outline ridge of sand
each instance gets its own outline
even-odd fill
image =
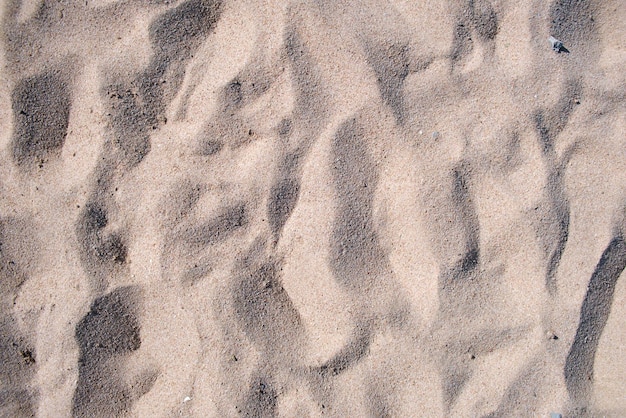
[[[454,416],[626,416],[626,279],[626,217],[626,8],[621,1],[554,0],[550,2],[485,0],[336,2],[175,0],[5,0],[0,6],[0,417],[117,416]],[[563,41],[565,49],[556,53],[548,43],[550,35]]]

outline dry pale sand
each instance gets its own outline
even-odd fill
[[[277,1],[157,0],[3,0],[0,4],[0,416],[7,417],[333,416],[338,417],[543,417],[626,416],[626,188],[626,3],[622,0]],[[562,39],[565,48],[554,52],[547,38]]]

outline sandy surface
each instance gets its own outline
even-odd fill
[[[626,416],[626,163],[626,4],[621,0],[284,1],[142,0],[3,0],[0,5],[0,417],[351,416],[539,417]],[[561,51],[551,49],[550,35],[564,42]]]

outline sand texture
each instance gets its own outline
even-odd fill
[[[626,417],[626,111],[626,2],[622,0],[367,0],[363,1],[147,0],[1,0],[0,9],[0,417],[548,417]],[[564,42],[553,50],[549,37]]]

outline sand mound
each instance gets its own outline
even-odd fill
[[[198,0],[89,0],[81,1],[5,0],[1,6],[0,151],[0,416],[119,416],[453,416],[626,416],[626,279],[620,278],[626,263],[626,9],[621,1],[452,1],[274,2]],[[554,49],[548,40],[551,36],[563,42]]]

